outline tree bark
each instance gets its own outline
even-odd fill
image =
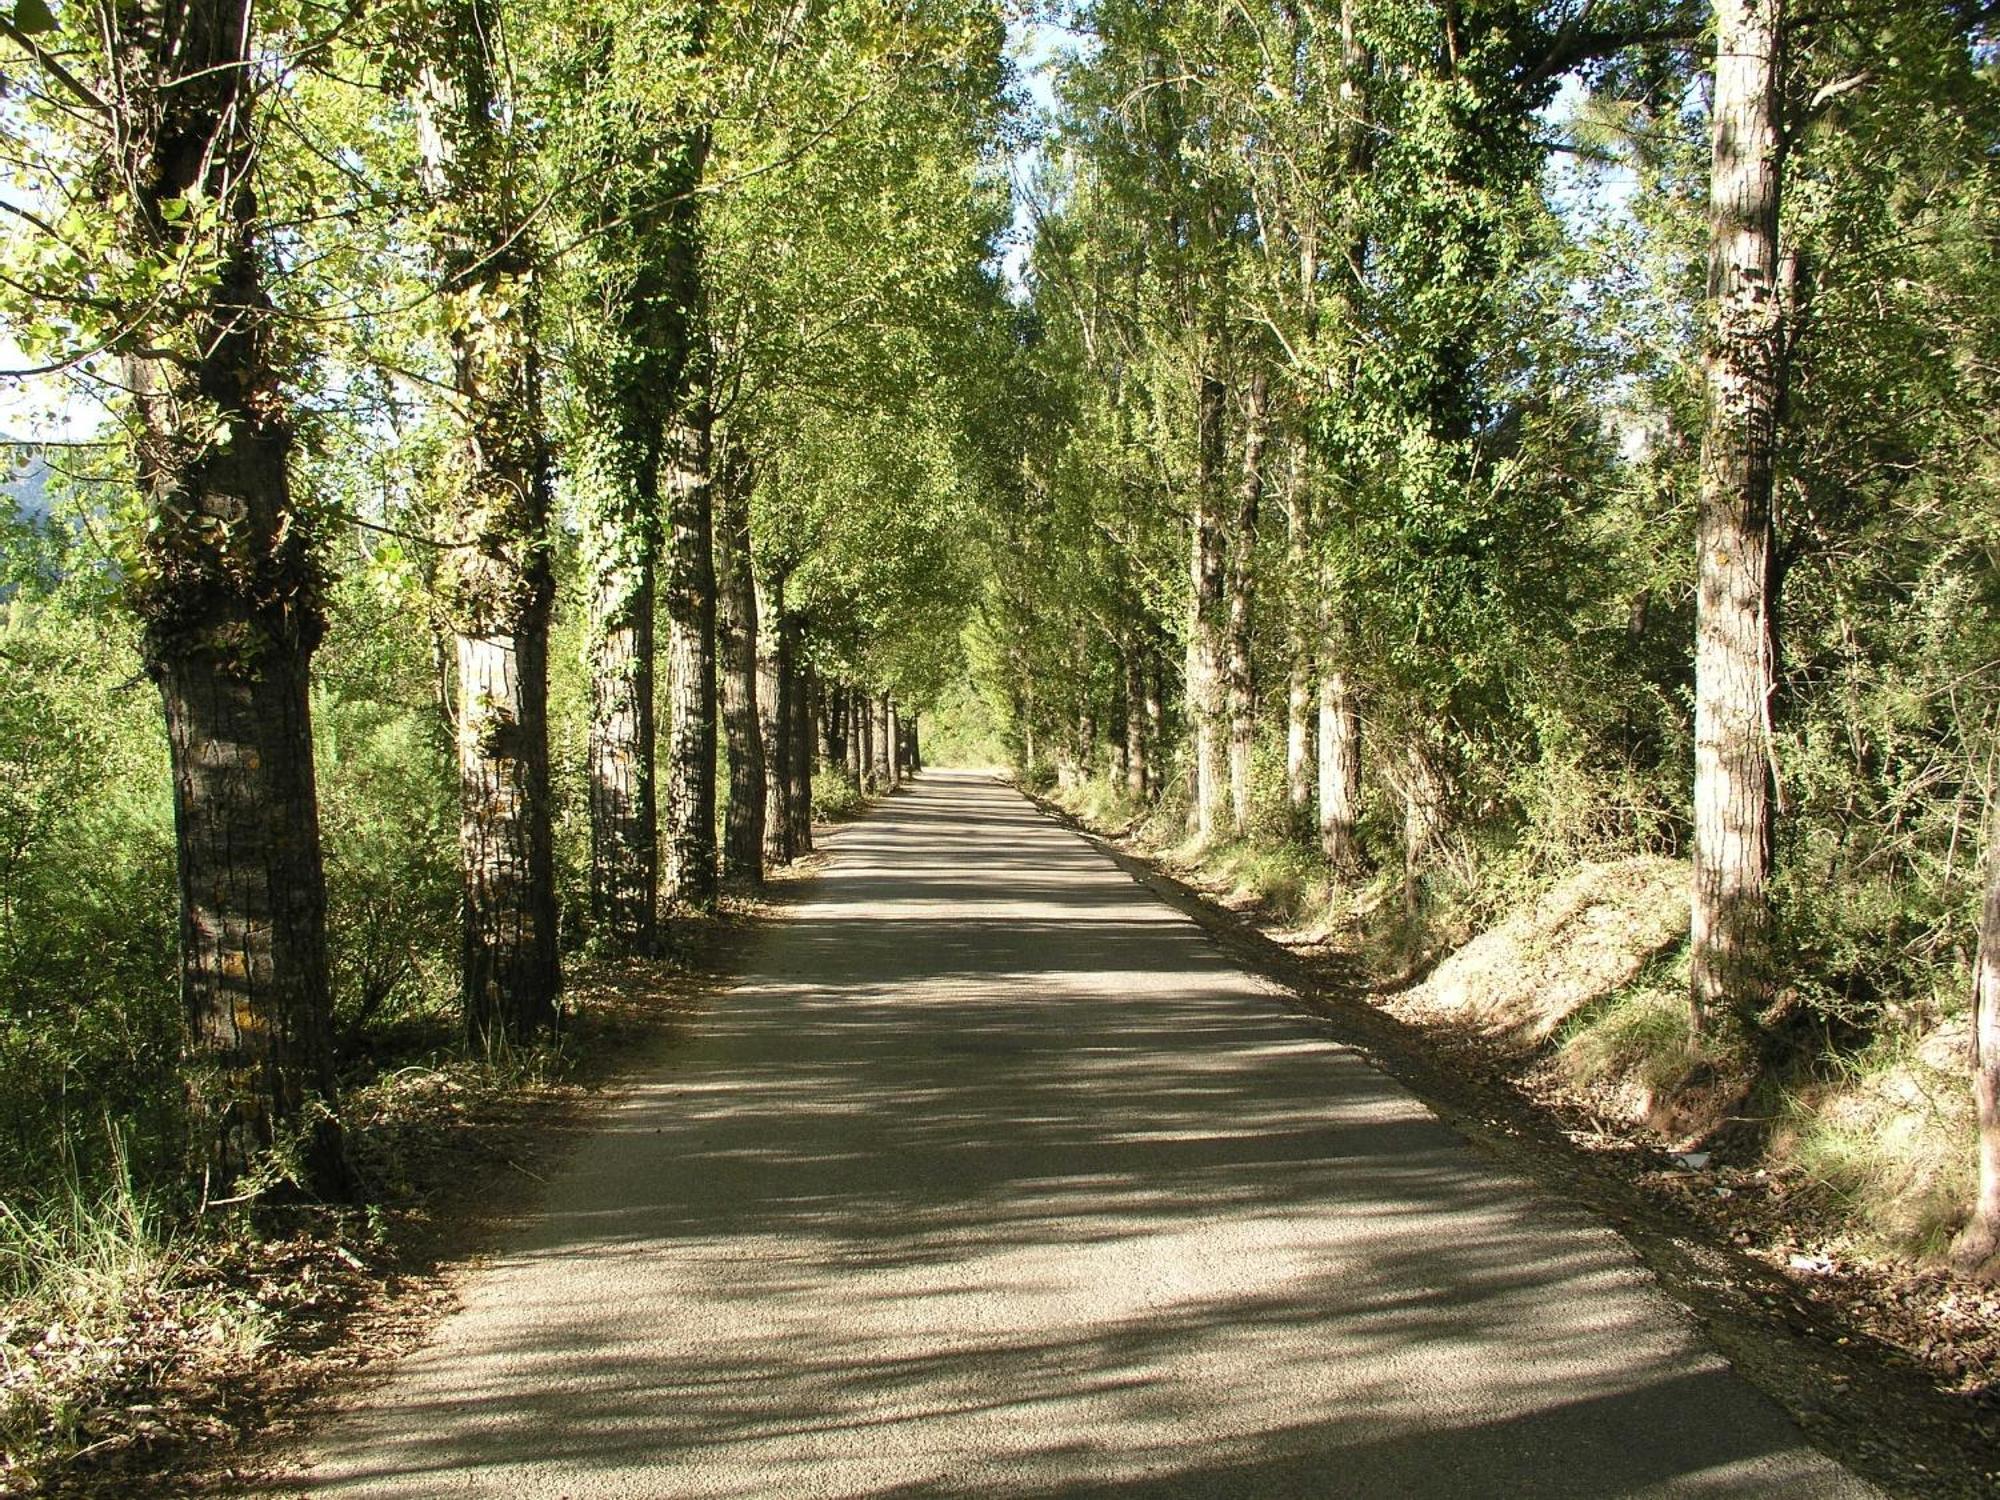
[[[818,766],[830,769],[839,765],[841,758],[839,715],[839,685],[827,683],[815,677],[813,685],[814,717],[818,739]]]
[[[877,743],[876,739],[872,696],[864,689],[856,688],[855,712],[858,771],[857,783],[865,793],[879,789],[875,767]]]
[[[758,625],[749,515],[751,469],[725,447],[717,470],[717,628],[721,673],[720,708],[728,750],[729,792],[722,853],[722,871],[726,879],[754,888],[762,883],[766,776],[763,733],[759,721]]]
[[[547,632],[554,587],[550,563],[548,459],[540,408],[538,297],[527,207],[512,191],[525,177],[499,124],[493,63],[485,43],[499,33],[490,0],[452,0],[432,16],[432,57],[423,68],[417,102],[420,169],[433,209],[440,310],[450,331],[454,386],[466,424],[455,465],[447,532],[456,542],[439,568],[445,606],[458,639],[464,1009],[468,1032],[477,1044],[527,1035],[554,1023],[559,982],[547,732]]]
[[[1295,441],[1285,483],[1287,555],[1285,603],[1287,630],[1286,769],[1287,803],[1300,827],[1313,799],[1313,655],[1309,628],[1307,492],[1302,459]]]
[[[287,474],[293,434],[272,349],[272,308],[261,282],[256,244],[250,87],[252,20],[249,0],[196,0],[133,11],[121,19],[107,160],[123,191],[114,213],[121,239],[138,254],[174,264],[214,257],[215,279],[167,286],[146,325],[181,336],[189,353],[178,358],[152,352],[164,339],[139,337],[121,363],[139,427],[134,457],[148,524],[139,542],[144,563],[126,581],[141,623],[144,666],[160,690],[168,735],[178,869],[181,997],[191,1036],[190,1102],[195,1151],[212,1189],[234,1183],[281,1135],[300,1133],[308,1192],[343,1195],[352,1184],[335,1117],[323,876],[309,707],[309,661],[324,632],[324,577],[308,516],[293,507]],[[209,226],[168,208],[197,197],[219,207]]]
[[[717,885],[716,808],[716,592],[711,505],[712,416],[704,372],[683,411],[668,430],[664,479],[668,511],[666,606],[669,645],[671,710],[668,764],[668,896],[678,906],[702,910],[713,907]]]
[[[1210,842],[1223,828],[1228,784],[1225,759],[1225,563],[1221,496],[1224,434],[1225,387],[1212,362],[1217,357],[1211,341],[1197,375],[1195,496],[1190,539],[1191,586],[1186,695],[1191,734],[1193,794],[1191,829],[1201,843]]]
[[[1361,775],[1360,720],[1356,696],[1345,673],[1334,663],[1324,662],[1318,683],[1318,822],[1321,853],[1337,874],[1350,876],[1361,871],[1362,862],[1358,831]]]
[[[1977,1194],[1970,1218],[1952,1246],[1952,1262],[1961,1275],[2000,1278],[2000,838],[1989,832],[1985,894],[1974,977],[1972,1035],[1972,1086],[1977,1118]],[[2000,830],[2000,820],[1989,811],[1988,830]]]
[[[587,801],[591,835],[589,931],[598,948],[618,955],[656,952],[660,876],[655,723],[657,565],[661,546],[660,479],[663,426],[683,388],[694,328],[689,284],[696,264],[694,198],[707,153],[706,131],[692,130],[634,153],[630,132],[599,128],[578,140],[586,163],[573,208],[591,231],[576,251],[578,281],[601,312],[584,331],[571,364],[582,421],[568,441],[567,467],[577,507],[588,610],[586,648],[591,694],[587,752]],[[611,37],[601,30],[578,38],[587,56],[586,85],[600,82],[610,63]]]
[[[884,742],[887,760],[887,784],[892,790],[900,786],[903,779],[902,752],[899,711],[892,695],[885,695],[885,725]]]
[[[1147,753],[1147,688],[1143,649],[1135,643],[1128,643],[1123,662],[1125,709],[1124,731],[1127,794],[1136,802],[1145,800],[1150,787],[1150,777]]]
[[[789,765],[793,747],[790,718],[791,704],[787,689],[789,644],[784,633],[784,576],[776,573],[757,589],[758,636],[757,697],[760,736],[765,749],[765,788],[763,814],[763,852],[766,868],[791,861],[789,799],[791,780]]]
[[[864,788],[864,748],[865,730],[864,697],[857,688],[850,684],[843,689],[843,711],[846,722],[844,741],[844,756],[848,777],[857,789]]]
[[[1250,828],[1256,708],[1252,655],[1252,624],[1256,537],[1264,479],[1264,460],[1268,437],[1268,374],[1260,367],[1253,375],[1247,402],[1242,475],[1229,545],[1227,640],[1227,688],[1231,813],[1232,830],[1237,837],[1246,837]]]
[[[1781,394],[1782,316],[1777,284],[1781,146],[1778,113],[1782,0],[1718,0],[1710,198],[1709,319],[1698,532],[1691,1020],[1697,1035],[1711,1031],[1725,1012],[1748,1016],[1769,992],[1770,726],[1773,642],[1770,627],[1771,494],[1776,415]]]
[[[1318,603],[1318,830],[1322,855],[1336,874],[1347,878],[1360,874],[1365,866],[1358,831],[1361,797],[1361,730],[1358,695],[1348,670],[1353,643],[1343,608],[1322,579]]]
[[[890,718],[888,694],[882,693],[873,697],[870,729],[871,777],[875,790],[882,792],[893,790],[893,753],[889,743]]]
[[[585,521],[582,540],[590,602],[586,639],[591,702],[587,752],[591,842],[590,905],[592,935],[615,953],[648,954],[657,947],[658,843],[654,759],[654,615],[658,522],[656,509],[657,443],[624,391],[591,383],[584,393],[589,430],[572,448],[573,483]]]
[[[1143,650],[1145,685],[1145,729],[1149,766],[1148,795],[1158,797],[1165,768],[1160,763],[1166,743],[1166,675],[1168,670],[1164,654],[1155,643],[1149,643]]]
[[[1422,905],[1422,877],[1428,862],[1428,855],[1438,829],[1441,805],[1441,789],[1436,769],[1426,748],[1417,742],[1406,750],[1402,772],[1404,809],[1404,896],[1406,917],[1414,922],[1420,914]]]
[[[789,701],[788,723],[792,738],[791,752],[787,760],[787,849],[793,859],[812,852],[812,786],[814,726],[810,706],[812,675],[806,659],[804,619],[793,613],[784,620],[786,647],[782,657],[783,690]]]

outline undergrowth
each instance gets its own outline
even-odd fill
[[[1851,1220],[1863,1248],[1925,1258],[1943,1257],[1962,1222],[1975,1188],[1976,1120],[1960,1049],[1964,1030],[1946,1026],[1923,1037],[1901,1028],[1886,1030],[1858,1052],[1827,1052],[1810,1078],[1783,1090],[1773,1150],[1838,1198]]]

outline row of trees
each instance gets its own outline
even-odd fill
[[[281,1139],[297,1140],[309,1186],[339,1192],[348,1178],[336,1119],[327,897],[314,740],[315,654],[329,628],[337,574],[364,576],[398,629],[430,643],[432,696],[456,758],[462,1014],[476,1046],[528,1038],[557,1019],[562,945],[555,794],[576,754],[588,816],[586,938],[605,954],[656,953],[663,907],[696,909],[810,846],[813,758],[891,784],[914,745],[894,706],[935,692],[951,663],[931,647],[965,572],[951,540],[982,473],[970,418],[1006,320],[988,255],[1007,208],[998,159],[1009,117],[1001,21],[983,4],[580,3],[520,8],[489,0],[357,8],[225,0],[47,6],[25,0],[5,20],[9,234],[0,311],[35,373],[109,404],[113,441],[81,449],[83,521],[140,625],[140,656],[166,707],[196,1151],[214,1180],[231,1181]],[[580,648],[588,701],[583,745],[551,744],[551,655],[566,628]]]
[[[1748,1040],[1768,1059],[1838,1028],[1865,1031],[1910,1005],[1968,944],[1973,836],[1989,800],[1996,694],[1992,613],[1995,98],[1988,8],[1951,2],[1818,7],[1801,0],[1538,5],[1291,0],[1263,11],[1101,1],[1066,76],[1041,182],[1032,269],[1038,427],[1007,526],[1030,546],[995,550],[980,626],[983,670],[1026,759],[1078,777],[1108,768],[1136,795],[1185,799],[1189,832],[1204,841],[1271,830],[1309,835],[1334,873],[1353,878],[1393,850],[1411,923],[1445,864],[1533,874],[1596,852],[1646,847],[1693,855],[1689,1025],[1701,1045]],[[1976,1027],[1985,1188],[1961,1250],[1976,1265],[2000,1250],[2000,904],[1988,903]]]

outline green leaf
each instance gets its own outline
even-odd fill
[[[25,35],[33,35],[55,30],[56,20],[46,0],[16,0],[12,22],[14,29]]]

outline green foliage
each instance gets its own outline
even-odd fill
[[[856,781],[846,773],[845,768],[823,767],[815,772],[812,783],[813,816],[815,820],[836,821],[853,817],[865,807],[866,801]]]
[[[135,1169],[146,1176],[176,1172],[181,1161],[179,1067],[182,1025],[176,1001],[172,818],[156,697],[140,670],[132,626],[108,606],[115,585],[78,520],[13,522],[0,531],[0,573],[10,580],[0,615],[0,983],[0,1197],[27,1211],[66,1180],[96,1182],[110,1166],[108,1129],[124,1130]]]
[[[444,1014],[455,1001],[459,890],[456,853],[457,787],[447,721],[436,695],[436,643],[426,634],[400,628],[407,602],[392,569],[384,570],[363,551],[357,551],[335,596],[332,629],[318,656],[313,705],[337,1027],[349,1044],[410,1014]]]
[[[926,767],[996,768],[1010,763],[1002,726],[990,703],[968,677],[962,676],[943,691],[920,721],[921,749]]]

